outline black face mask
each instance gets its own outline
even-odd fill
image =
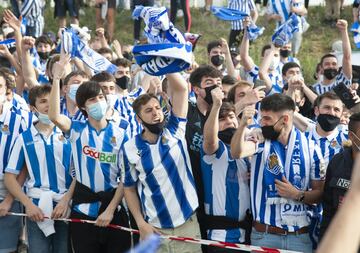
[[[165,124],[165,120],[164,120],[161,122],[153,124],[146,123],[146,122],[142,120],[142,122],[143,126],[144,126],[152,133],[158,135],[162,132],[163,129]]]
[[[277,140],[281,132],[281,129],[280,131],[276,131],[274,128],[274,126],[278,123],[281,118],[273,125],[269,126],[262,126],[261,128],[263,137],[266,139],[273,140]]]
[[[16,47],[14,46],[15,47],[11,47],[10,46],[9,51],[12,55],[16,50]]]
[[[132,53],[130,52],[124,52],[123,55],[123,57],[132,62],[134,57]]]
[[[120,78],[116,78],[116,83],[120,88],[124,90],[128,88],[128,85],[130,81],[130,78],[127,76],[123,76]]]
[[[338,73],[338,70],[336,69],[332,69],[332,68],[330,69],[325,69],[324,72],[324,77],[329,80],[331,80],[335,78]]]
[[[340,118],[337,117],[332,115],[326,114],[321,114],[317,117],[317,121],[323,130],[327,132],[334,130],[340,123]]]
[[[211,62],[214,66],[218,67],[222,65],[224,62],[224,57],[220,55],[215,55],[211,57]]]
[[[204,89],[206,93],[206,95],[204,99],[208,104],[209,105],[213,104],[213,102],[211,92],[211,91],[219,86],[215,85],[212,85],[214,86],[210,86],[205,88]]]
[[[226,129],[222,131],[219,131],[218,134],[218,138],[223,142],[230,145],[231,141],[231,140],[233,136],[236,131],[236,128],[231,127]]]
[[[49,58],[50,52],[37,52],[40,58],[40,59],[45,60],[47,60]]]
[[[291,52],[290,50],[284,50],[280,49],[280,56],[284,58],[286,58],[290,56]]]

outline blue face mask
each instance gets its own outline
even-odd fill
[[[53,124],[52,123],[52,122],[49,118],[47,114],[43,114],[39,112],[36,112],[36,115],[39,121],[44,124],[47,125]]]
[[[98,121],[99,121],[104,117],[106,113],[108,108],[108,104],[107,104],[106,100],[103,100],[96,103],[92,104],[88,106],[88,112],[89,116],[90,116],[94,119]]]
[[[69,89],[68,94],[67,94],[70,99],[74,102],[76,102],[76,93],[80,85],[75,84],[71,84]]]

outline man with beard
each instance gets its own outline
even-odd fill
[[[312,245],[308,233],[310,225],[307,216],[308,205],[319,202],[322,192],[324,173],[324,167],[320,149],[313,140],[309,140],[304,134],[293,126],[295,104],[291,98],[282,94],[273,94],[263,99],[261,103],[261,131],[264,142],[257,141],[245,137],[245,132],[255,113],[255,107],[245,107],[239,126],[232,139],[231,146],[231,154],[234,159],[247,157],[251,156],[251,179],[250,184],[251,206],[254,222],[251,237],[252,245],[305,252],[312,252]]]
[[[250,165],[248,161],[244,159],[233,159],[230,152],[230,145],[231,139],[238,126],[238,121],[235,112],[235,106],[231,103],[227,102],[223,102],[224,95],[221,89],[218,87],[211,91],[213,102],[212,106],[204,127],[204,140],[202,150],[202,154],[201,167],[204,185],[205,199],[204,203],[208,228],[207,235],[207,239],[211,240],[224,241],[232,243],[242,243],[246,242],[245,233],[251,231],[251,217],[247,223],[242,222],[246,216],[246,212],[250,207],[250,198],[248,173]],[[222,252],[239,252],[234,250],[224,249],[209,247],[207,253]]]
[[[323,80],[313,85],[313,88],[318,95],[320,95],[331,90],[340,83],[343,82],[348,86],[352,85],[351,84],[352,73],[351,56],[351,47],[349,39],[347,30],[348,24],[346,20],[338,20],[336,25],[341,33],[343,51],[342,66],[341,72],[339,69],[338,62],[335,55],[331,54],[327,54],[322,57],[320,62],[321,68],[320,73],[324,76]]]

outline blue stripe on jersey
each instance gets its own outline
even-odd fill
[[[280,0],[281,8],[284,15],[285,21],[288,20],[289,16],[289,14],[285,5],[285,4],[284,0]]]
[[[82,159],[77,159],[78,164],[78,168],[81,168],[77,171],[79,175],[78,175],[81,182],[83,181],[83,177],[81,167],[82,167],[81,162],[82,164]],[[76,145],[77,155],[81,154],[82,152],[81,140],[79,137],[78,141],[77,139],[75,145]]]
[[[88,156],[86,158],[87,170],[89,174],[90,187],[93,191],[95,188],[95,178],[96,160]],[[89,216],[96,216],[96,214],[98,211],[97,205],[94,205],[94,203],[91,203],[89,209]],[[89,129],[89,134],[88,145],[91,147],[96,147],[95,141],[91,129]]]
[[[32,171],[34,175],[34,181],[35,179],[34,187],[39,188],[41,187],[41,175],[39,165],[39,161],[37,156],[35,156],[30,159],[30,165],[32,169]],[[30,154],[36,154],[35,146],[34,143],[33,139],[31,135],[31,131],[27,131],[23,133],[24,145],[25,143],[27,153]]]
[[[146,182],[149,187],[151,192],[153,192],[152,196],[152,200],[155,206],[157,213],[157,218],[158,216],[162,227],[173,227],[171,216],[167,208],[165,200],[162,195],[159,191],[160,187],[155,177],[152,173],[154,166],[149,146],[142,142],[141,135],[137,135],[135,138],[135,143],[138,150],[142,150],[141,160],[144,170],[146,174]]]
[[[165,144],[166,145],[159,145],[159,152],[160,154],[164,154],[163,156],[162,163],[167,173],[171,183],[174,189],[176,189],[175,192],[176,197],[179,203],[181,203],[181,209],[183,213],[182,212],[185,221],[188,216],[188,215],[192,213],[192,209],[190,204],[186,197],[186,194],[184,190],[182,181],[178,172],[178,170],[176,170],[172,169],[177,167],[174,161],[171,156],[166,154],[170,154],[170,148],[169,146]]]
[[[43,139],[45,146],[46,159],[48,174],[49,178],[50,190],[54,191],[55,192],[59,192],[57,181],[57,177],[56,168],[55,163],[56,165],[54,154],[54,144],[53,139],[54,135],[53,134],[50,138],[51,143],[49,146],[41,135],[42,140]]]
[[[254,200],[252,203],[252,212],[254,219],[255,220],[258,214],[258,210],[257,209]],[[256,162],[255,168],[259,168],[262,161],[261,156],[258,156],[255,162]],[[258,186],[257,185],[257,180],[254,180],[253,184],[252,182],[253,188],[253,196],[256,196],[256,190]],[[256,170],[252,172],[256,176],[253,178],[258,178],[259,176],[259,170]],[[261,212],[259,213],[264,213],[264,209],[259,211]],[[263,144],[258,144],[261,145],[263,148]]]

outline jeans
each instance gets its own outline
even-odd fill
[[[286,235],[282,235],[272,234],[264,232],[258,232],[253,227],[251,235],[251,244],[255,246],[259,246],[273,248],[288,250],[297,251],[307,253],[312,253],[312,244],[308,233],[301,234],[297,235],[296,234]]]
[[[56,233],[53,234],[47,237],[45,237],[44,233],[41,231],[36,222],[32,221],[28,219],[26,220],[29,248],[29,253],[64,253],[68,252],[68,226],[65,222],[59,221],[55,221],[54,225]]]

